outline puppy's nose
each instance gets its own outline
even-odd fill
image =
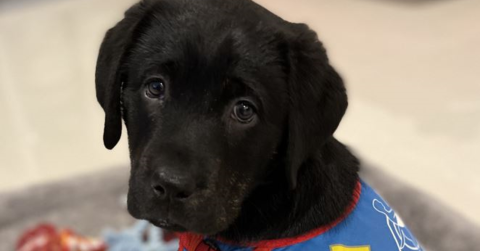
[[[170,198],[172,200],[183,200],[189,198],[195,191],[195,184],[192,178],[186,176],[175,174],[171,174],[163,172],[157,172],[152,179],[151,186],[155,195],[162,199]]]

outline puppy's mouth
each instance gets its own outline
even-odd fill
[[[188,230],[186,228],[167,219],[147,219],[149,222],[157,227],[170,231],[179,232],[184,232]]]

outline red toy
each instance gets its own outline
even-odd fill
[[[41,224],[34,228],[27,231],[22,235],[17,243],[16,251],[106,251],[107,249],[106,245],[102,241],[78,236],[72,231],[67,229],[58,232],[55,227],[49,224]]]

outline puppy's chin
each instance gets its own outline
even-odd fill
[[[156,210],[146,210],[146,208],[150,208],[137,203],[134,199],[128,200],[128,210],[131,216],[137,219],[149,221],[152,224],[163,229],[175,232],[188,232],[210,236],[212,236],[224,231],[233,223],[239,212],[231,212],[235,210],[227,210],[225,208],[215,206],[206,208],[206,210],[193,210],[189,209],[179,210],[172,210],[162,213]],[[229,215],[225,212],[230,211]]]
[[[210,211],[205,211],[197,213],[193,212],[187,213],[183,215],[179,213],[171,213],[170,216],[177,224],[172,226],[162,227],[161,224],[157,226],[167,229],[178,228],[174,231],[189,232],[210,236],[212,236],[224,231],[233,223],[235,219],[237,214],[231,215],[227,215],[221,212],[225,212],[224,208],[220,210],[210,209]]]
[[[215,224],[210,224],[207,222],[200,222],[196,223],[193,223],[191,227],[182,231],[183,232],[188,232],[209,236],[213,236],[223,231],[228,228],[228,225],[224,226],[220,226]]]

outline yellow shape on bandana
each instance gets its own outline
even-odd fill
[[[343,245],[331,245],[330,248],[331,251],[371,251],[370,246],[366,245],[367,246],[348,247]]]

